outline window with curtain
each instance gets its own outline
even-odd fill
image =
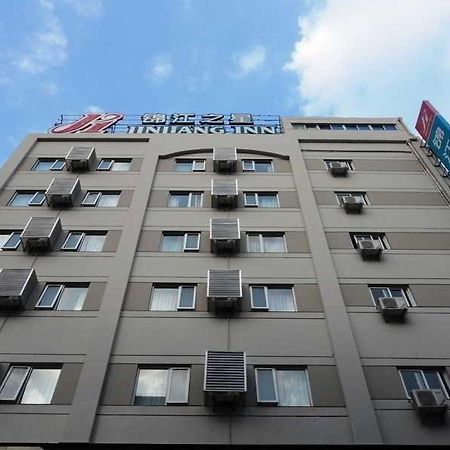
[[[134,405],[157,406],[163,406],[169,404],[186,404],[188,400],[189,382],[190,368],[170,368],[168,369],[139,369],[134,399]]]
[[[246,207],[276,208],[280,207],[277,193],[261,193],[249,192],[244,194],[244,203]]]
[[[257,387],[257,401],[261,404],[270,404],[280,406],[311,406],[312,404],[310,395],[308,379],[306,370],[283,369],[267,368],[255,368]]]
[[[161,251],[166,252],[180,252],[199,251],[200,233],[164,233],[162,239],[161,247]]]
[[[36,305],[37,309],[71,310],[77,311],[82,309],[88,290],[88,286],[70,286],[59,284],[48,284],[43,291]]]
[[[255,252],[282,253],[286,252],[286,248],[284,236],[284,233],[247,233],[248,245],[248,252]]]
[[[198,208],[202,206],[202,202],[203,194],[200,192],[182,192],[184,193],[176,192],[171,192],[169,196],[169,207],[173,207]]]
[[[191,310],[195,308],[195,285],[180,285],[178,286],[157,286],[153,288],[152,293],[150,308],[153,311],[168,311],[187,310]]]
[[[296,303],[292,286],[251,286],[251,306],[253,310],[263,310],[277,312],[293,312],[297,311]]]

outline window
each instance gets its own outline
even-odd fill
[[[130,171],[132,159],[113,159],[105,158],[107,159],[102,159],[97,167],[97,171]]]
[[[68,310],[80,311],[82,308],[87,294],[88,286],[74,286],[58,284],[47,284],[42,293],[37,303],[36,308],[39,309]]]
[[[260,252],[277,253],[279,252],[284,253],[287,251],[286,248],[284,233],[247,233],[247,246],[248,252]]]
[[[21,190],[20,192],[16,192],[10,201],[8,206],[22,207],[23,206],[40,206],[44,203],[45,197],[44,191],[29,191],[25,192]]]
[[[337,162],[342,163],[346,165],[349,171],[350,171],[354,170],[354,166],[352,160],[339,160],[335,159],[337,160],[326,160],[324,161],[327,168],[327,169],[331,169],[331,164]]]
[[[290,286],[251,286],[251,304],[252,310],[263,310],[277,312],[293,312],[297,311],[295,298],[293,288]]]
[[[120,196],[120,192],[93,192],[89,191],[83,200],[82,205],[88,207],[117,207],[119,200]]]
[[[338,205],[343,206],[343,197],[351,196],[354,197],[365,205],[369,205],[368,197],[367,196],[365,192],[335,192],[335,194],[337,201]]]
[[[372,286],[369,287],[374,305],[377,307],[379,306],[379,299],[385,297],[398,297],[403,298],[408,306],[417,306],[413,298],[411,293],[407,287],[385,286]]]
[[[200,233],[196,232],[192,233],[164,233],[163,236],[161,248],[161,251],[166,252],[179,252],[198,251],[200,242]]]
[[[188,398],[189,388],[190,368],[178,367],[166,369],[139,369],[135,391],[134,400],[134,405],[161,406],[171,404],[188,404]]]
[[[441,389],[449,399],[449,391],[447,382],[445,379],[442,371],[438,369],[400,369],[399,372],[406,394],[410,399],[412,390],[421,389]]]
[[[282,406],[312,406],[311,398],[307,373],[306,369],[300,370],[266,368],[255,368],[257,392],[257,400],[259,404],[264,404]]]
[[[388,249],[389,245],[385,236],[383,233],[369,233],[365,234],[359,233],[350,233],[351,237],[352,235],[352,240],[354,244],[355,248],[357,248],[357,244],[359,241],[366,240],[378,241],[383,249]]]
[[[199,192],[171,192],[169,195],[169,202],[168,206],[173,207],[198,208],[202,206],[203,193]]]
[[[70,232],[67,237],[63,245],[61,250],[66,251],[89,252],[101,252],[106,238],[106,234],[90,234],[83,232]]]
[[[55,159],[39,158],[37,162],[33,165],[32,171],[40,172],[55,171],[60,171],[64,168],[65,164],[65,160],[63,159]]]
[[[246,207],[262,207],[275,208],[280,207],[277,193],[244,193],[244,203]]]
[[[20,244],[20,239],[21,233],[19,232],[14,232],[10,233],[0,232],[0,250],[5,251],[12,251],[17,250]]]
[[[34,368],[26,366],[11,366],[6,375],[0,387],[0,401],[7,402],[25,404],[50,404],[56,387],[61,370],[60,369],[38,368]]]
[[[250,172],[274,172],[273,167],[272,161],[270,160],[253,160],[246,159],[242,160],[242,165],[243,171]]]
[[[157,286],[153,288],[150,309],[153,311],[166,311],[189,310],[195,310],[196,285],[180,285],[178,286]]]
[[[175,163],[175,171],[178,172],[200,172],[205,171],[205,160],[200,160],[184,159],[182,160],[176,160]]]

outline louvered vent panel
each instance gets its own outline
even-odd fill
[[[242,297],[241,274],[241,270],[208,270],[208,297],[213,298],[238,298]]]
[[[435,392],[432,390],[426,389],[428,390],[415,390],[414,393],[417,403],[418,404],[422,406],[434,406],[439,404],[436,397]]]
[[[3,269],[0,273],[0,298],[13,297],[18,297],[28,290],[33,289],[37,282],[36,275],[34,269]]]
[[[240,239],[239,220],[238,218],[215,218],[211,219],[210,228],[210,238],[214,240],[233,239]]]
[[[32,217],[26,226],[21,235],[22,238],[31,238],[50,237],[52,233],[52,230],[56,229],[59,223],[60,227],[60,219],[53,217]]]
[[[213,153],[213,160],[216,161],[236,161],[237,159],[237,153],[235,148],[223,147],[219,147],[221,148],[214,148]]]
[[[66,157],[67,160],[89,160],[92,155],[92,152],[94,152],[94,148],[92,147],[72,147]]]
[[[206,351],[205,378],[205,391],[209,392],[238,393],[243,393],[247,391],[246,365],[245,352],[230,352]]]
[[[78,179],[68,178],[57,178],[52,181],[46,192],[47,195],[69,195],[76,190],[76,186],[80,184]]]
[[[212,195],[221,196],[238,196],[238,187],[236,179],[227,179],[212,179]]]

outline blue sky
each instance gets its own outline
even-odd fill
[[[245,112],[287,115],[372,115],[403,116],[412,126],[422,99],[429,98],[442,113],[450,118],[450,97],[447,85],[450,73],[450,2],[446,0],[275,0],[229,0],[222,2],[207,0],[22,0],[5,3],[0,20],[0,164],[28,132],[45,132],[62,114],[80,114],[90,110],[139,114],[146,112]]]

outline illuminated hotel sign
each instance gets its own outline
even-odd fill
[[[75,120],[66,116],[61,116],[61,121],[49,130],[50,133],[79,133],[106,132],[136,134],[277,134],[282,133],[281,121],[279,116],[264,116],[245,113],[219,114],[212,114],[176,113],[172,114],[156,113],[147,113],[140,116],[125,116],[121,114],[105,113],[101,114],[87,114]]]

